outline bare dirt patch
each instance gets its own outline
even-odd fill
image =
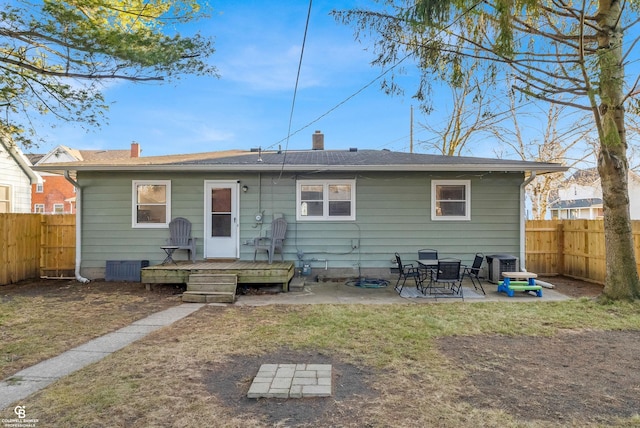
[[[640,347],[640,331],[584,331],[566,333],[551,337],[507,337],[503,336],[475,337],[449,337],[439,341],[440,349],[466,372],[468,387],[462,394],[462,399],[479,408],[499,408],[526,420],[534,414],[536,419],[552,421],[571,420],[602,423],[611,422],[612,419],[629,417],[640,413],[640,360],[634,355]]]
[[[610,422],[614,419],[630,417],[640,413],[640,360],[634,355],[640,347],[640,331],[581,331],[564,333],[553,337],[508,337],[504,336],[472,337],[449,337],[439,340],[440,350],[459,366],[465,369],[468,386],[460,398],[477,407],[499,408],[525,420],[535,414],[537,419],[552,421],[573,420],[600,423]],[[541,278],[553,284],[558,292],[574,298],[594,298],[602,293],[603,285],[562,277]]]
[[[554,285],[556,291],[572,298],[588,297],[590,298],[599,296],[603,290],[603,285],[561,276],[556,276],[552,277],[541,277],[540,279]]]
[[[95,281],[83,284],[75,280],[55,279],[49,280],[43,279],[41,280],[27,280],[12,284],[0,285],[0,298],[7,301],[14,296],[56,298],[65,301],[73,301],[84,300],[87,294],[116,293],[134,295],[144,295],[147,301],[164,301],[167,297],[182,293],[180,285],[155,285],[151,291],[145,289],[145,285],[140,283]]]
[[[205,381],[207,390],[223,402],[226,407],[233,409],[236,414],[241,414],[259,419],[268,426],[315,427],[320,426],[330,426],[332,421],[340,420],[343,426],[349,426],[348,420],[357,424],[357,414],[366,411],[370,398],[376,394],[368,384],[368,380],[373,378],[373,372],[367,369],[346,363],[333,356],[311,351],[301,351],[284,348],[277,351],[258,356],[238,356],[233,362],[221,367],[217,365],[205,368],[206,372]],[[333,397],[293,399],[249,399],[246,395],[251,383],[261,364],[268,363],[297,363],[332,364],[333,372]]]

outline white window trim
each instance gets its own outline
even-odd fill
[[[297,180],[296,185],[296,217],[297,221],[356,221],[356,179],[329,179],[327,180]],[[328,216],[328,185],[347,184],[351,186],[351,215],[347,216]],[[324,189],[323,194],[323,216],[301,216],[301,189],[302,185],[322,185]]]
[[[471,180],[431,180],[431,217],[432,221],[471,221]],[[436,188],[440,185],[465,185],[465,194],[466,198],[465,203],[465,216],[436,216]]]
[[[44,183],[37,183],[36,186],[36,193],[43,193],[44,191]]]
[[[52,213],[55,214],[63,214],[64,212],[64,204],[62,203],[55,203],[54,205],[53,203]],[[60,209],[60,212],[57,212],[57,209]]]
[[[8,199],[6,200],[2,200],[3,202],[7,202],[8,208],[9,209],[5,212],[8,213],[12,213],[13,211],[13,204],[14,200],[13,190],[13,186],[9,184],[5,184],[3,182],[0,186],[8,189]]]
[[[39,213],[44,214],[45,212],[45,205],[43,204],[34,204],[34,213]],[[41,211],[38,211],[38,208],[41,208]]]
[[[171,220],[171,180],[132,180],[132,228],[168,228],[169,223]],[[166,186],[166,213],[165,217],[166,221],[165,223],[137,223],[137,185],[162,185]]]

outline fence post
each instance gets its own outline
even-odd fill
[[[559,275],[564,275],[565,271],[564,260],[564,251],[565,253],[564,244],[564,225],[562,221],[559,221],[556,226],[557,248],[557,254],[556,259],[558,264],[557,269]]]

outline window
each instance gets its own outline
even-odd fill
[[[64,214],[64,204],[61,204],[57,203],[53,205],[53,214]]]
[[[171,198],[171,182],[168,180],[139,180],[133,182],[133,211],[132,215],[133,227],[142,228],[162,228],[167,227],[170,220],[171,212],[171,208],[170,204]]]
[[[0,185],[0,213],[11,213],[11,190],[10,186],[6,185]]]
[[[34,213],[39,213],[43,214],[45,211],[45,205],[43,204],[34,204]]]
[[[470,180],[432,180],[431,202],[432,210],[431,216],[432,220],[470,220]]]
[[[42,183],[37,183],[36,186],[36,193],[43,193],[44,191],[44,184]]]
[[[297,183],[297,220],[355,220],[355,180],[299,180]]]

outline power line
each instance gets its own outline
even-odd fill
[[[286,140],[285,151],[285,157],[283,160],[283,165],[286,159],[286,155],[291,134],[291,129],[297,93],[301,71],[302,64],[306,42],[312,7],[312,0],[309,0],[308,12],[307,15],[302,43],[297,72],[289,118],[287,136],[287,137],[279,142]]]
[[[290,133],[284,138],[268,147],[272,147],[286,140],[288,142],[289,138],[294,135],[309,127],[313,124],[317,122],[339,108],[350,100],[355,97],[396,67],[398,66],[405,60],[411,56],[410,53],[391,67],[382,73],[377,76],[372,80],[354,93],[346,98],[324,113],[292,133]]]
[[[266,148],[268,149],[281,142],[286,140],[285,148],[278,179],[279,181],[284,171],[288,150],[289,140],[291,135],[291,129],[294,111],[295,111],[295,104],[299,82],[304,54],[304,50],[306,45],[306,41],[312,8],[312,0],[309,0],[309,3],[303,38],[295,82],[289,118],[287,134],[286,138]]]
[[[354,93],[346,98],[324,113],[292,133],[291,130],[291,123],[293,112],[293,104],[289,125],[289,129],[286,137],[274,143],[266,148],[267,149],[271,148],[285,141],[286,141],[286,147],[288,147],[290,137],[295,135],[317,122],[339,108],[350,100],[358,95],[374,83],[404,62],[408,58],[414,55],[413,53],[409,53],[389,68],[384,71]],[[469,8],[438,32],[443,32],[455,24],[479,5],[483,2],[481,0],[469,7]],[[311,0],[310,0],[309,9],[309,14],[307,18],[307,25],[308,27],[309,17],[311,9]],[[298,79],[296,81],[296,90],[297,92]],[[305,28],[305,40],[306,38],[307,28]],[[301,65],[302,57],[302,53],[301,51],[300,63]],[[298,73],[299,78],[300,66],[299,64]],[[295,99],[295,90],[294,92],[294,101]],[[304,42],[303,47],[302,52],[304,49]]]

